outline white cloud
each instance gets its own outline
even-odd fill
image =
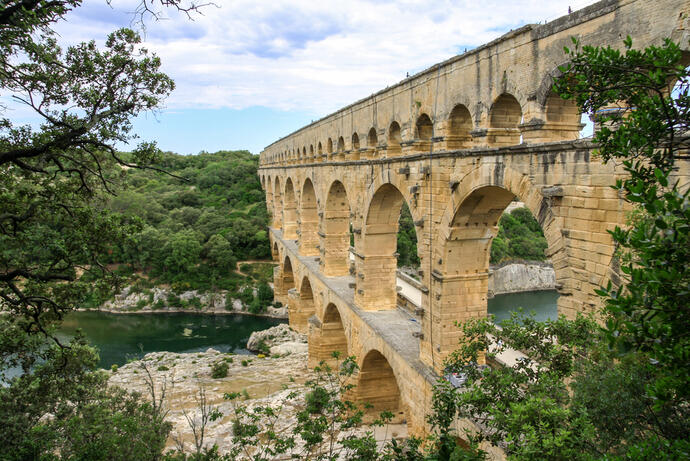
[[[179,13],[168,12],[170,19],[147,23],[146,46],[162,58],[164,70],[176,80],[177,88],[166,104],[172,109],[224,107],[238,109],[259,105],[284,110],[302,110],[322,115],[403,79],[408,71],[412,73],[498,37],[512,28],[553,19],[566,14],[569,6],[574,9],[589,5],[593,0],[535,0],[437,1],[306,1],[215,0],[221,8],[209,6],[191,22]],[[114,0],[113,10],[104,5],[104,0],[88,0],[85,6],[68,15],[68,23],[58,26],[64,41],[101,38],[118,24],[126,24],[138,0]]]

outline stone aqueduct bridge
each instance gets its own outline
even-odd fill
[[[527,25],[488,44],[444,62],[328,116],[273,143],[262,152],[259,173],[273,219],[270,234],[273,256],[280,263],[275,274],[276,298],[288,302],[292,327],[309,333],[310,361],[327,360],[334,349],[358,357],[360,366],[355,398],[373,403],[375,410],[392,409],[414,431],[423,430],[430,403],[431,387],[446,355],[457,347],[460,333],[454,322],[486,315],[490,245],[503,210],[516,197],[525,203],[542,226],[557,279],[559,313],[572,318],[577,312],[590,312],[600,304],[593,290],[615,276],[614,250],[608,231],[625,220],[626,205],[609,186],[620,173],[611,164],[603,164],[592,155],[592,144],[578,138],[582,123],[577,107],[550,91],[573,35],[586,44],[620,47],[626,35],[631,35],[637,48],[660,43],[665,36],[688,45],[690,2],[683,0],[606,0],[544,25]],[[396,233],[402,202],[407,203],[414,220],[422,272],[422,305],[410,313],[396,307]],[[350,225],[354,236],[354,263],[350,258]]]

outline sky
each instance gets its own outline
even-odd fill
[[[256,154],[277,139],[352,102],[372,94],[436,63],[481,45],[525,24],[549,21],[590,4],[593,0],[440,0],[339,0],[217,0],[190,18],[173,10],[164,10],[161,20],[148,19],[142,32],[145,46],[162,58],[162,70],[175,80],[176,88],[159,111],[140,116],[133,124],[142,140],[155,140],[162,149],[187,154],[208,151],[246,149]],[[67,14],[65,20],[56,26],[61,42],[66,44],[94,39],[102,45],[108,33],[119,27],[133,26],[133,12],[140,0],[90,0],[85,0],[83,6]]]

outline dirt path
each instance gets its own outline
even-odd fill
[[[247,274],[242,273],[240,270],[240,266],[243,264],[254,264],[258,263],[273,264],[277,264],[270,260],[247,260],[245,261],[239,261],[236,263],[236,267],[234,271],[236,274],[246,276]]]

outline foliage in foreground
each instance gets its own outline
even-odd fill
[[[78,337],[65,346],[47,345],[38,338],[19,334],[17,330],[23,328],[22,320],[1,316],[0,323],[4,351],[11,346],[16,351],[4,365],[23,368],[24,372],[12,378],[2,373],[7,385],[0,386],[0,418],[3,428],[0,432],[0,460],[17,460],[87,459],[96,460],[154,460],[159,458],[171,427],[160,408],[137,395],[128,393],[120,389],[107,387],[107,373],[97,370],[98,356],[94,349],[88,346],[83,338]]]
[[[687,184],[679,184],[674,171],[678,158],[689,146],[690,113],[689,74],[682,62],[683,53],[678,45],[666,39],[663,46],[648,48],[642,51],[632,49],[632,42],[629,36],[625,42],[625,52],[604,48],[584,47],[571,52],[572,63],[556,86],[563,96],[575,98],[584,110],[596,113],[600,108],[615,105],[622,108],[602,119],[603,129],[595,136],[602,160],[620,160],[628,176],[613,186],[637,209],[630,225],[627,229],[617,227],[611,234],[620,251],[621,283],[612,284],[598,293],[606,298],[607,332],[609,342],[623,354],[631,350],[647,354],[658,377],[646,391],[655,398],[657,407],[671,402],[688,404],[690,393],[690,336],[687,329],[690,324],[690,207],[690,190]]]
[[[130,121],[139,114],[158,108],[175,86],[171,79],[160,71],[161,61],[142,47],[139,34],[129,28],[112,31],[101,48],[92,41],[61,48],[52,27],[82,3],[78,0],[33,1],[9,0],[0,7],[0,92],[41,120],[34,126],[18,124],[4,105],[0,105],[0,417],[0,459],[159,459],[169,428],[155,407],[140,400],[137,396],[106,388],[105,375],[94,371],[98,356],[81,338],[62,344],[52,330],[67,312],[80,305],[91,291],[108,291],[116,279],[105,273],[103,263],[109,249],[137,231],[138,225],[108,211],[103,196],[114,191],[123,168],[136,168],[153,164],[159,151],[150,143],[143,143],[124,159],[113,146],[137,140]],[[162,0],[158,3],[176,8],[182,0]]]

